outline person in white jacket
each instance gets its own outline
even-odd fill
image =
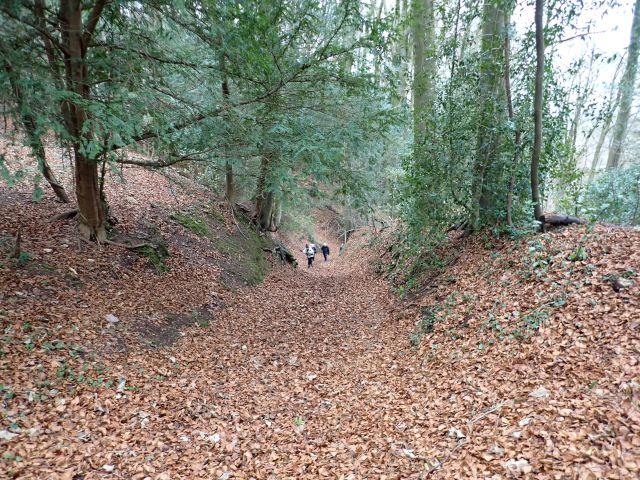
[[[312,267],[314,258],[315,258],[315,250],[312,246],[307,243],[306,245],[305,243],[305,247],[302,252],[306,255],[308,263],[308,268]]]

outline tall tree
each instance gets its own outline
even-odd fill
[[[537,221],[542,215],[542,209],[539,184],[539,166],[542,148],[542,135],[544,71],[544,29],[543,18],[544,0],[536,0],[535,7],[535,34],[536,56],[535,86],[534,101],[534,142],[532,151],[531,168],[530,174],[531,178],[531,184],[532,200],[534,208],[534,216]]]
[[[587,183],[590,183],[593,179],[598,168],[600,161],[601,153],[607,136],[611,128],[614,114],[618,106],[620,99],[619,97],[620,91],[618,91],[618,95],[614,98],[614,94],[617,78],[621,69],[624,60],[624,56],[622,56],[618,64],[610,85],[609,93],[607,97],[607,103],[603,106],[602,111],[603,121],[600,127],[600,131],[591,163],[591,167],[588,174]]]
[[[506,13],[502,4],[489,0],[485,0],[482,15],[482,33],[480,59],[479,109],[476,158],[474,165],[472,189],[472,228],[477,229],[495,215],[496,185],[500,176],[498,161],[500,154],[500,126],[505,120],[505,87],[503,82],[504,60],[504,41]]]
[[[434,53],[435,32],[434,23],[434,9],[433,0],[412,0],[411,20],[413,43],[413,106],[414,128],[414,144],[419,150],[425,146],[429,118],[433,114],[435,90],[434,83],[436,71]]]
[[[65,70],[64,78],[67,91],[73,95],[62,104],[65,127],[72,140],[75,164],[75,185],[78,208],[79,230],[84,237],[101,241],[106,240],[106,210],[99,185],[98,162],[95,154],[91,156],[89,144],[95,144],[92,129],[87,127],[88,113],[84,105],[90,99],[90,81],[87,55],[93,34],[99,22],[107,0],[97,0],[90,12],[85,25],[83,21],[83,8],[80,0],[60,0],[60,29]]]
[[[236,193],[233,166],[228,158],[225,160],[225,196],[233,209]],[[227,118],[229,113],[228,111],[230,103],[229,96],[230,96],[228,76],[227,76],[225,64],[224,52],[221,56],[220,60],[222,79],[221,86],[223,105]]]
[[[638,55],[640,51],[640,0],[636,0],[634,10],[629,47],[627,54],[627,62],[625,71],[619,87],[619,108],[614,128],[612,141],[607,161],[607,169],[615,168],[619,166],[623,145],[626,137],[634,92],[638,61]]]
[[[511,60],[510,62],[511,53],[509,23],[508,19],[505,23],[504,50],[504,59],[505,63],[504,76],[505,92],[507,104],[507,108],[509,119],[514,127],[514,150],[512,160],[512,165],[510,166],[509,183],[507,195],[506,210],[506,221],[509,226],[513,226],[513,196],[515,184],[515,175],[519,162],[519,158],[521,139],[521,130],[519,126],[516,122],[511,85]]]

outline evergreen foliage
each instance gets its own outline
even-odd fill
[[[55,189],[56,181],[47,169],[41,137],[53,133],[75,155],[75,192],[83,234],[99,239],[109,215],[101,184],[104,170],[125,164],[160,169],[179,165],[216,195],[254,204],[254,222],[263,230],[277,230],[285,220],[293,225],[306,223],[294,217],[330,200],[345,206],[344,225],[401,219],[401,235],[411,252],[438,247],[452,228],[471,232],[490,227],[494,233],[528,230],[535,226],[531,187],[536,50],[532,4],[505,0],[395,1],[326,0],[148,1],[9,0],[0,6],[1,101],[26,133],[25,140],[37,157],[40,174],[35,177],[34,201],[43,198],[42,177]],[[587,34],[572,36],[580,11],[578,2],[547,0],[543,6],[544,62],[542,108],[542,145],[537,173],[542,207],[574,214],[585,212],[615,221],[637,223],[633,210],[633,167],[593,177],[616,112],[615,83],[623,63],[619,54],[607,57],[593,51],[567,67],[559,62],[558,45]],[[594,98],[594,67],[621,61],[603,101]],[[631,191],[599,209],[595,204],[607,194],[606,184]],[[580,167],[585,161],[594,132],[600,135],[590,171]],[[9,184],[22,179],[24,173],[11,170],[2,159],[0,173]],[[602,10],[611,7],[611,1],[593,0],[588,7]],[[627,86],[634,71],[623,76]]]

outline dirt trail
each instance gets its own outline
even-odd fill
[[[276,267],[262,284],[225,294],[211,293],[219,306],[202,325],[182,328],[175,343],[160,348],[131,343],[138,319],[122,315],[120,323],[95,329],[95,316],[71,317],[79,323],[56,321],[34,349],[27,349],[27,337],[36,339],[45,319],[25,329],[25,323],[6,324],[3,349],[10,355],[2,359],[3,384],[22,387],[10,397],[3,391],[3,444],[7,471],[19,478],[79,480],[99,478],[148,479],[288,479],[513,478],[633,478],[640,468],[638,361],[638,294],[635,286],[612,297],[603,273],[637,267],[637,233],[599,229],[585,245],[594,259],[606,257],[597,249],[608,248],[607,264],[581,268],[549,270],[549,278],[520,280],[503,265],[516,265],[524,248],[506,242],[502,250],[487,250],[477,241],[466,246],[463,257],[424,302],[436,302],[449,313],[439,318],[416,350],[408,342],[422,306],[399,304],[384,279],[374,276],[364,235],[356,234],[345,254],[325,265],[320,258],[312,269]],[[572,281],[566,303],[529,339],[506,335],[507,329],[521,326],[520,318],[502,314],[496,297],[519,305],[538,297],[530,292],[555,288],[564,277]],[[125,338],[127,349],[102,356],[106,378],[116,379],[114,386],[95,384],[96,368],[84,372],[83,365],[95,363],[94,352],[78,353],[70,342],[86,338],[93,327],[99,338]],[[583,234],[575,228],[545,239],[553,258],[567,258]],[[151,283],[138,293],[141,301],[164,294]],[[210,289],[193,274],[175,285]],[[167,299],[181,296],[180,289],[165,293]],[[494,313],[503,324],[487,323]]]
[[[44,369],[31,361],[14,364],[14,369],[6,384],[23,386],[18,403],[8,404],[7,422],[18,419],[7,450],[22,460],[12,465],[12,472],[23,478],[50,478],[73,479],[108,478],[160,479],[187,478],[275,478],[376,478],[385,473],[394,479],[425,471],[421,461],[412,458],[414,435],[404,422],[418,404],[412,402],[410,389],[400,386],[401,374],[396,358],[408,344],[406,330],[389,329],[389,311],[393,300],[383,279],[373,280],[367,260],[354,247],[354,252],[326,263],[319,260],[312,269],[277,267],[261,285],[248,287],[224,298],[225,307],[217,311],[205,327],[183,328],[181,338],[172,346],[160,348],[131,347],[130,332],[137,328],[134,319],[123,318],[120,323],[102,328],[99,335],[107,340],[126,336],[128,348],[103,357],[110,378],[118,378],[119,387],[95,388],[77,380],[81,366],[59,351],[43,352]],[[36,403],[24,398],[30,388],[43,385],[28,379],[35,368],[37,378],[59,378],[51,383],[51,398]]]
[[[640,231],[606,226],[569,228],[515,240],[478,235],[449,246],[454,261],[420,294],[399,300],[373,271],[371,260],[392,261],[389,252],[371,250],[364,232],[355,232],[344,255],[336,256],[339,242],[332,242],[332,262],[324,265],[320,255],[313,269],[307,270],[300,251],[298,270],[278,265],[261,284],[235,290],[245,277],[225,275],[250,250],[231,240],[246,235],[224,209],[208,213],[218,219],[216,229],[203,236],[171,218],[175,213],[210,211],[210,193],[152,172],[124,169],[122,182],[110,178],[107,193],[123,234],[144,239],[156,234],[167,240],[167,271],[158,272],[146,257],[122,249],[79,243],[73,222],[48,222],[66,208],[51,200],[32,204],[30,184],[11,189],[0,184],[0,248],[6,250],[21,229],[23,259],[0,261],[0,478],[80,480],[99,479],[354,479],[449,478],[623,479],[640,477]],[[612,278],[623,279],[627,287],[612,290]],[[247,258],[265,262],[260,249]],[[319,224],[329,225],[329,218],[318,215]],[[319,227],[319,238],[333,238]]]
[[[218,431],[225,431],[222,443],[231,449],[227,465],[235,468],[240,477],[273,478],[376,477],[382,474],[404,478],[417,471],[425,472],[411,458],[414,438],[402,423],[414,405],[407,401],[408,390],[398,388],[398,365],[396,361],[401,343],[408,348],[406,333],[400,338],[387,328],[391,299],[385,285],[373,279],[363,260],[348,256],[325,263],[317,261],[312,269],[279,270],[262,285],[245,292],[224,313],[225,319],[214,326],[216,341],[204,336],[176,346],[176,350],[190,353],[210,351],[198,360],[203,376],[195,381],[196,398],[210,398],[220,413]],[[206,428],[195,423],[193,428]]]

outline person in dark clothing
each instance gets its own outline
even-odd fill
[[[309,246],[309,244],[305,244],[305,248],[304,248],[303,252],[306,256],[308,261],[308,268],[312,267],[313,261],[315,257],[315,249]]]
[[[330,250],[327,244],[325,242],[321,248],[322,253],[324,257],[324,261],[326,262],[330,253]]]

